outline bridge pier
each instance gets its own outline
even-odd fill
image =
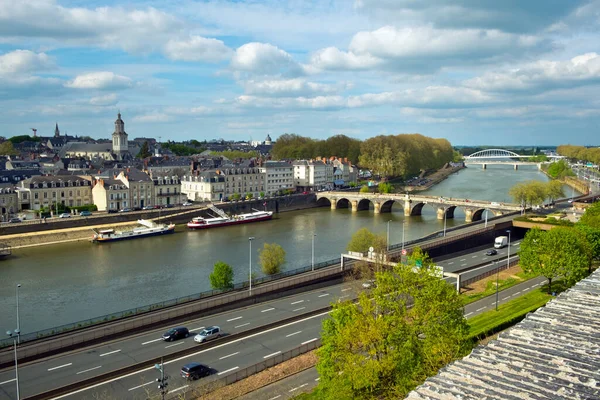
[[[381,212],[381,203],[379,202],[373,202],[374,206],[374,214],[380,214]]]
[[[464,209],[465,215],[465,222],[469,223],[473,221],[473,210],[469,209]]]
[[[487,166],[484,162],[482,165],[482,169],[486,170],[487,168]]]
[[[337,208],[337,201],[335,200],[331,201],[330,200],[331,206],[331,210],[336,210]]]
[[[351,202],[352,212],[357,212],[358,210],[358,200],[352,200]]]
[[[518,164],[514,164],[514,170],[518,170]]]
[[[404,216],[408,217],[411,216],[411,203],[410,199],[407,198],[405,201],[403,209],[404,211]]]

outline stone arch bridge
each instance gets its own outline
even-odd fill
[[[353,212],[364,210],[369,210],[371,204],[373,204],[375,214],[387,212],[391,212],[392,206],[396,203],[402,206],[405,216],[421,215],[423,207],[428,206],[433,207],[436,211],[438,219],[453,218],[454,212],[457,207],[463,210],[465,214],[465,221],[470,222],[482,219],[484,211],[488,210],[497,216],[516,211],[521,211],[521,206],[517,204],[494,202],[466,199],[459,199],[436,196],[430,196],[410,194],[383,194],[327,191],[317,193],[317,204],[324,206],[330,205],[331,209],[344,208],[351,208]]]

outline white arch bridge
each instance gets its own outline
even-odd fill
[[[436,211],[438,219],[453,218],[455,209],[459,207],[465,212],[465,222],[482,220],[485,210],[489,210],[496,216],[512,212],[521,211],[521,206],[517,204],[504,203],[464,199],[457,199],[444,197],[407,194],[383,194],[348,192],[329,191],[317,193],[317,203],[323,206],[330,205],[331,209],[344,208],[351,208],[353,212],[369,209],[372,203],[375,214],[387,212],[391,212],[394,203],[402,205],[405,216],[421,215],[422,208],[427,205],[433,207]]]
[[[481,164],[483,169],[487,169],[487,165],[513,165],[515,170],[517,170],[519,165],[537,165],[538,169],[541,169],[542,162],[532,162],[526,160],[532,156],[530,155],[520,155],[511,151],[503,149],[485,149],[464,157],[464,161],[465,165],[474,164]],[[562,156],[549,156],[550,160],[562,158]]]

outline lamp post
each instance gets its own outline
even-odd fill
[[[506,230],[506,231],[508,234],[508,239],[507,256],[507,270],[509,267],[510,259],[510,255],[511,237],[511,232],[510,230]]]
[[[249,237],[249,283],[249,292],[251,295],[252,285],[252,241],[256,238],[252,237]]]
[[[20,335],[20,331],[16,328],[13,332],[9,331],[6,332],[9,337],[13,338],[14,357],[15,363],[15,372],[16,388],[17,400],[20,400],[19,380],[18,371],[17,345],[17,339]]]
[[[496,280],[496,306],[495,308],[497,312],[498,310],[498,297],[499,293],[498,289],[499,273],[499,263],[498,261],[494,261],[494,263],[496,266],[497,273]]]
[[[402,245],[401,249],[403,253],[404,250],[405,238],[405,222],[403,219],[402,230]]]
[[[314,245],[316,234],[313,234],[312,237],[312,247],[311,264],[311,271],[314,271]]]
[[[19,308],[19,289],[22,285],[18,283],[16,286],[16,316],[17,328],[15,332],[16,332],[17,336],[17,343],[20,344],[20,327]]]
[[[445,238],[446,234],[446,227],[447,209],[444,209],[444,226],[443,235]]]
[[[485,226],[483,227],[487,228],[488,218],[488,211],[486,208],[485,213]]]
[[[390,224],[391,220],[388,220],[387,223],[387,234],[386,249],[389,253],[390,234]]]

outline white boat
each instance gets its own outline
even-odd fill
[[[132,239],[144,237],[161,235],[173,233],[175,228],[175,224],[158,224],[149,220],[138,220],[137,222],[143,227],[137,227],[131,230],[123,231],[117,231],[113,229],[101,230],[97,231],[93,230],[95,234],[92,239],[92,242],[100,243]]]
[[[186,225],[191,229],[205,229],[224,226],[235,225],[268,220],[272,219],[273,212],[269,211],[264,211],[254,210],[250,213],[229,216],[221,210],[211,205],[210,209],[218,215],[210,218],[196,217]]]

